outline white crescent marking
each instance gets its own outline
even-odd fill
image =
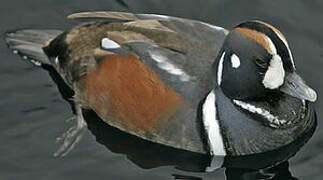
[[[223,64],[223,60],[225,55],[225,53],[224,51],[221,57],[218,65],[217,78],[217,82],[219,86],[221,85],[222,77]]]
[[[206,132],[207,132],[208,140],[211,152],[210,151],[211,155],[221,156],[225,156],[227,154],[226,153],[220,128],[219,123],[219,122],[216,118],[216,112],[217,114],[215,103],[215,96],[214,91],[211,91],[208,95],[203,105],[202,109],[203,117],[203,121]]]
[[[162,69],[166,71],[171,74],[179,76],[180,80],[183,81],[189,81],[191,78],[188,74],[181,69],[177,67],[173,64],[168,61],[167,57],[164,56],[156,52],[154,52],[150,51],[149,53],[152,59],[156,61],[157,62],[157,66]]]

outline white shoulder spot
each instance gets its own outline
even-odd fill
[[[190,75],[189,75],[181,69],[177,67],[168,60],[167,57],[166,57],[161,54],[157,52],[150,51],[149,53],[152,59],[156,61],[157,62],[157,66],[162,69],[166,71],[171,74],[178,76],[179,76],[180,80],[183,81],[189,81],[191,79]]]
[[[108,38],[103,38],[101,41],[101,46],[103,49],[107,49],[107,50],[111,49],[115,49],[120,48],[120,45],[114,41]]]
[[[273,55],[272,59],[270,60],[270,64],[267,71],[266,72],[264,78],[262,82],[266,88],[273,89],[275,89],[281,86],[284,82],[285,72],[284,70],[282,61],[280,56],[276,54],[277,55]]]
[[[217,82],[219,86],[221,85],[222,77],[223,63],[224,58],[225,54],[225,53],[224,51],[221,57],[218,65],[217,78]]]
[[[240,65],[240,61],[239,57],[235,54],[232,54],[231,59],[232,67],[234,68],[238,68]]]
[[[226,153],[220,128],[219,123],[219,122],[216,118],[216,112],[217,114],[215,102],[216,98],[213,90],[208,95],[203,105],[202,110],[203,118],[203,122],[206,132],[207,132],[208,140],[211,152],[211,155],[224,156],[226,155]]]

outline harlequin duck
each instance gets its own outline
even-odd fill
[[[84,23],[65,32],[50,30],[24,30],[8,34],[6,38],[9,47],[44,64],[51,64],[75,93],[74,98],[76,110],[76,124],[58,140],[63,143],[55,155],[66,155],[80,140],[87,126],[82,114],[82,108],[94,110],[103,121],[122,130],[150,141],[189,151],[220,156],[239,156],[265,152],[279,148],[292,142],[316,126],[316,117],[311,102],[316,101],[316,93],[297,75],[292,55],[286,39],[275,27],[260,21],[248,21],[237,26],[230,32],[223,28],[198,21],[160,15],[113,12],[89,12],[73,14],[68,18],[99,18],[107,21],[100,21]]]

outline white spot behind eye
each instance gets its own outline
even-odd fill
[[[231,59],[232,67],[234,68],[238,68],[240,65],[240,60],[238,56],[234,54],[232,54]]]
[[[218,65],[217,78],[217,82],[219,86],[221,85],[222,77],[223,63],[224,58],[225,54],[225,53],[224,51],[221,57]]]
[[[120,48],[120,45],[114,41],[113,41],[108,38],[103,38],[101,41],[101,47],[104,49],[113,49]]]
[[[271,58],[270,64],[267,71],[266,72],[263,81],[262,81],[265,87],[271,89],[275,89],[282,85],[284,82],[285,71],[284,70],[282,61],[280,56],[278,55],[273,55],[272,60]]]

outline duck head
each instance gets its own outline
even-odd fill
[[[216,118],[219,122],[225,148],[227,155],[238,156],[266,152],[281,148],[295,141],[304,135],[312,133],[316,126],[316,118],[314,109],[310,102],[316,101],[317,96],[314,90],[307,86],[300,76],[296,73],[296,69],[290,49],[286,39],[282,33],[274,27],[266,23],[259,21],[249,21],[238,25],[228,34],[225,40],[213,67],[215,85],[214,89],[216,102]]]
[[[273,93],[283,93],[297,98],[302,100],[315,101],[317,96],[314,90],[307,86],[300,76],[296,73],[296,69],[290,49],[286,39],[282,33],[274,27],[266,23],[259,21],[249,21],[238,25],[229,33],[217,58],[213,71],[216,72],[216,86],[220,87],[225,95],[231,99],[240,100],[250,100],[263,98]]]

